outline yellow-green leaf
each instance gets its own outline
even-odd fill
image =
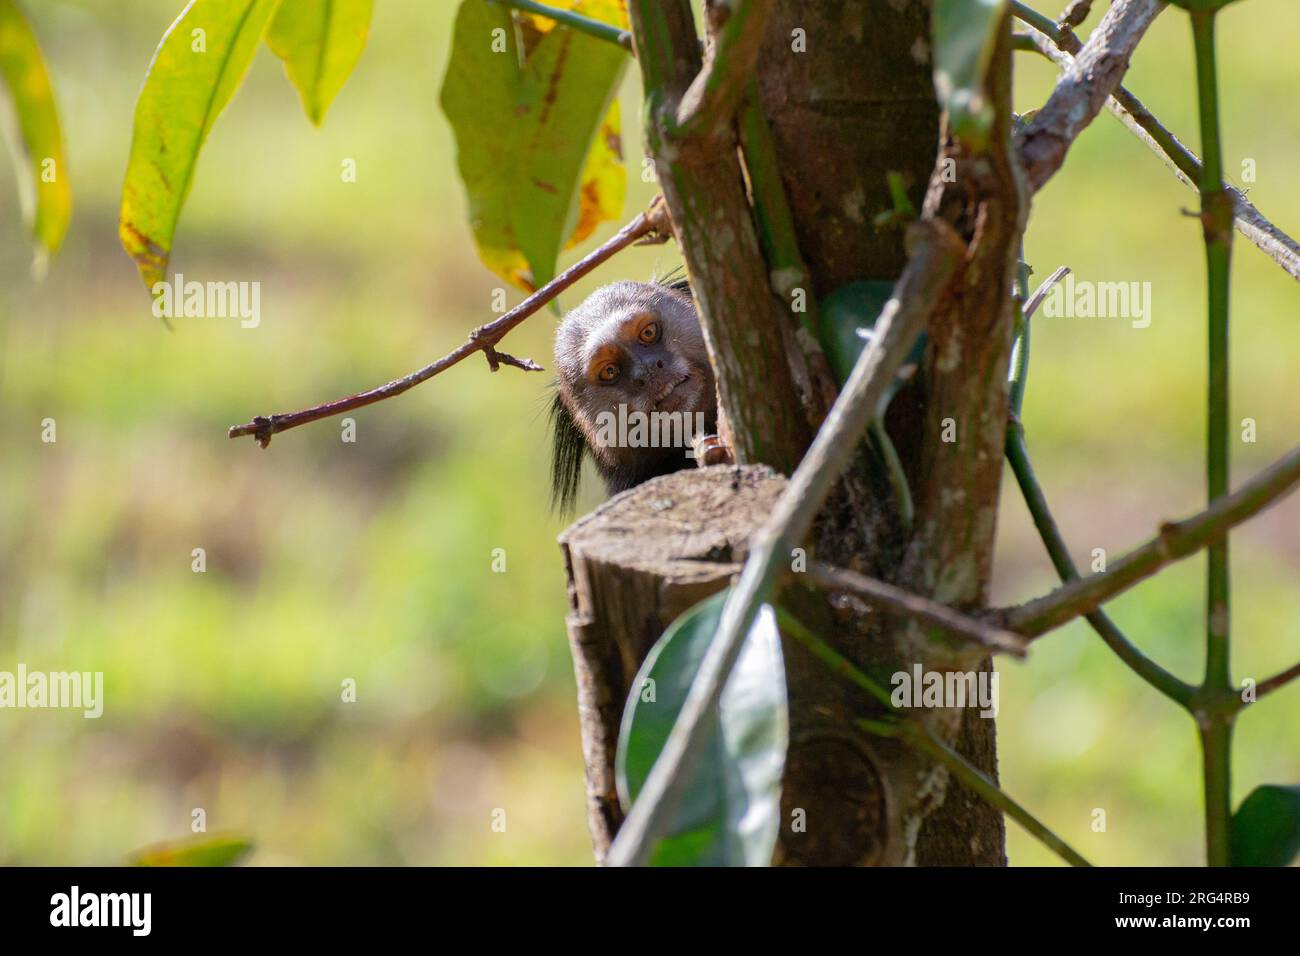
[[[0,0],[0,75],[12,101],[12,110],[7,112],[6,138],[15,154],[15,167],[26,172],[18,176],[21,202],[25,218],[38,245],[37,267],[58,250],[66,233],[71,213],[71,193],[67,177],[61,130],[50,77],[34,31],[14,0]]]
[[[146,867],[222,867],[233,866],[253,850],[254,844],[245,838],[234,836],[203,836],[181,839],[155,844],[134,853],[130,861],[132,865]]]
[[[587,238],[601,222],[617,218],[622,214],[626,188],[626,172],[623,163],[621,140],[621,119],[619,105],[615,100],[592,143],[586,160],[579,191],[579,206],[577,224],[565,247],[570,249]]]
[[[621,214],[624,182],[618,140],[618,116],[612,109],[616,86],[629,57],[620,47],[564,27],[528,19],[528,49],[521,51],[511,11],[486,0],[463,0],[457,17],[450,60],[440,99],[457,138],[459,172],[469,199],[471,224],[481,260],[497,275],[528,291],[553,278],[559,253],[575,237],[588,235],[599,221]],[[566,5],[585,15],[621,26],[627,25],[624,0],[581,0]]]
[[[273,21],[266,38],[268,45],[284,62],[287,75],[299,93],[309,119],[315,126],[321,124],[330,105],[355,67],[367,40],[374,0],[290,0],[282,4]]]
[[[136,262],[140,274],[149,288],[165,277],[179,215],[191,185],[200,151],[213,124],[241,83],[280,0],[192,0],[163,37],[151,63],[136,106],[132,144],[123,191],[119,229],[121,243]]]

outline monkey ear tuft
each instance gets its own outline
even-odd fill
[[[557,389],[552,401],[549,416],[552,435],[551,491],[551,510],[557,514],[568,515],[574,511],[579,487],[583,457],[588,450],[586,437],[576,423]]]
[[[693,293],[685,269],[684,265],[679,265],[661,277],[657,277],[653,282],[663,287],[683,294],[693,299]]]

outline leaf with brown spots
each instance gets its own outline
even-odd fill
[[[481,260],[496,274],[522,289],[533,290],[554,276],[560,251],[589,236],[600,222],[621,216],[625,186],[615,92],[628,58],[621,48],[532,15],[520,21],[528,29],[517,32],[512,12],[485,0],[463,0],[457,17],[451,56],[440,99],[457,138],[459,170],[469,199],[471,224]],[[624,28],[628,27],[624,0],[562,0],[557,4]],[[521,51],[517,38],[522,33],[527,48]]]
[[[66,233],[71,213],[71,193],[68,183],[61,130],[50,79],[35,33],[14,0],[0,0],[0,77],[11,98],[13,109],[5,115],[13,120],[13,128],[5,131],[21,167],[18,178],[22,208],[38,247],[35,271],[40,272],[47,257],[57,251]]]
[[[179,216],[191,184],[200,151],[215,121],[240,85],[280,0],[193,0],[165,33],[151,63],[136,106],[131,147],[121,203],[119,237],[148,287],[164,279]]]

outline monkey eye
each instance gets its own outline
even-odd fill
[[[613,362],[609,362],[602,366],[598,373],[598,379],[602,382],[608,383],[614,381],[618,376],[620,372],[620,368],[618,364]]]
[[[653,344],[659,339],[660,333],[660,325],[656,320],[648,323],[639,331],[638,336],[639,341],[644,344]]]

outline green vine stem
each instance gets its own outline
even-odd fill
[[[615,26],[582,15],[569,10],[554,7],[532,0],[490,0],[503,6],[543,16],[583,33],[618,45],[631,52],[632,47],[632,38],[630,32],[622,30]]]
[[[892,712],[898,719],[855,721],[860,728],[871,734],[899,739],[925,754],[944,767],[970,790],[1020,823],[1029,833],[1072,865],[1087,867],[1090,863],[961,755],[941,740],[920,720],[894,708],[888,691],[781,606],[776,611],[781,630],[801,643],[833,672],[859,687]]]
[[[1066,582],[1079,579],[1078,571],[1031,465],[1023,428],[1018,421],[1012,421],[1007,430],[1006,455],[1032,518],[1058,575]],[[1132,671],[1158,691],[1183,706],[1188,706],[1195,688],[1181,680],[1146,655],[1130,641],[1104,611],[1096,608],[1084,617],[1106,644]]]
[[[1203,161],[1199,185],[1202,199],[1201,215],[1206,252],[1209,356],[1207,436],[1207,485],[1210,504],[1229,492],[1229,290],[1234,203],[1224,186],[1215,41],[1215,9],[1190,10],[1196,59],[1197,85]],[[1231,715],[1212,707],[1198,711],[1204,761],[1207,858],[1212,867],[1230,864],[1231,779]],[[1228,536],[1224,535],[1208,547],[1206,622],[1206,668],[1202,694],[1217,696],[1233,693],[1230,662],[1230,589]]]

